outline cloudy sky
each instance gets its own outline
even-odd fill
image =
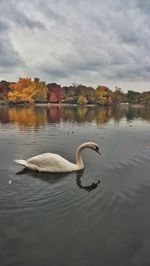
[[[5,79],[9,81],[15,81],[20,77],[37,77],[48,82],[56,82],[62,85],[71,85],[72,83],[90,85],[96,88],[97,85],[105,85],[112,89],[116,86],[120,87],[124,90],[131,89],[139,91],[150,90],[150,0],[71,0],[0,0],[0,80]]]

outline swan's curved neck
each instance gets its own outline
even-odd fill
[[[81,169],[84,168],[84,165],[81,154],[82,150],[89,147],[88,143],[83,143],[85,144],[82,144],[77,148],[76,153],[76,162],[77,166]]]

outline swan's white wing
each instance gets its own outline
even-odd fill
[[[41,171],[55,172],[59,172],[74,171],[76,166],[76,165],[68,161],[59,155],[58,154],[48,153],[43,153],[45,154],[41,154],[28,159],[27,161],[30,166],[30,164],[36,166],[37,166],[38,170]]]
[[[57,165],[60,161],[65,160],[64,158],[56,154],[50,153],[46,153],[42,154],[32,157],[27,160],[27,162],[38,166],[39,167],[45,167],[56,164],[57,162]]]

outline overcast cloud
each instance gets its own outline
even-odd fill
[[[150,90],[150,21],[149,17],[150,11],[150,1],[148,0],[81,0],[49,0],[45,1],[41,0],[0,0],[0,79],[5,79],[10,81],[14,81],[20,77],[37,77],[48,82],[56,82],[62,85],[70,85],[73,83],[89,85],[95,87],[99,84],[108,86],[113,89],[117,86],[123,88],[123,90],[132,89],[141,91],[146,90]]]

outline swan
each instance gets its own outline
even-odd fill
[[[21,160],[16,160],[14,161],[28,168],[29,169],[41,172],[61,173],[71,172],[80,170],[84,168],[84,165],[81,154],[82,150],[89,148],[95,151],[100,154],[99,148],[97,144],[93,142],[87,142],[82,144],[77,148],[76,153],[76,163],[72,163],[69,161],[60,156],[60,155],[52,153],[44,153],[30,158],[26,160],[19,159]]]

